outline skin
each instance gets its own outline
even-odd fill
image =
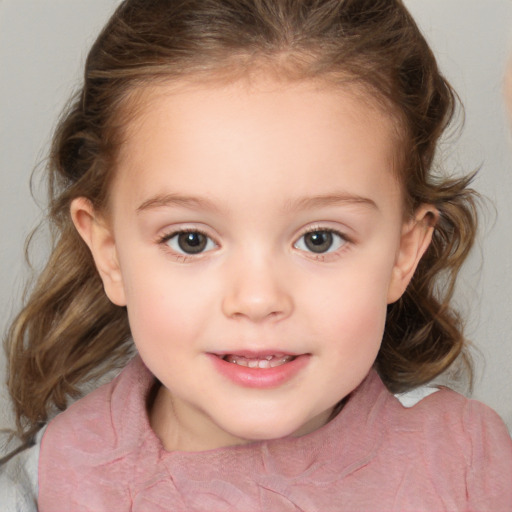
[[[326,424],[334,406],[364,380],[377,356],[383,333],[387,305],[401,297],[431,239],[433,209],[426,205],[404,220],[401,192],[394,167],[397,134],[391,118],[369,101],[346,90],[306,82],[295,84],[262,80],[180,87],[176,84],[148,88],[142,92],[143,107],[128,127],[111,192],[108,217],[99,214],[84,197],[73,201],[71,211],[76,227],[90,247],[108,295],[115,304],[126,305],[134,340],[142,359],[162,384],[149,414],[152,426],[167,450],[203,450],[267,439],[308,434]],[[300,370],[275,387],[248,387],[234,382],[218,371],[212,356],[244,352],[298,354],[304,362]],[[175,234],[184,230],[203,233],[208,241],[203,251],[193,255],[184,253]],[[332,244],[322,253],[311,251],[311,230],[319,237],[332,235]]]

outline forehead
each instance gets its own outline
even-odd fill
[[[164,105],[171,106],[176,112],[190,114],[190,120],[199,109],[206,115],[213,112],[217,105],[222,112],[222,116],[226,117],[242,103],[246,106],[260,104],[255,110],[259,111],[264,104],[270,105],[274,102],[290,108],[285,114],[290,114],[310,116],[313,109],[307,109],[309,103],[315,108],[328,104],[333,114],[352,115],[372,123],[377,120],[384,125],[395,150],[401,144],[403,137],[401,126],[402,120],[395,107],[378,92],[350,77],[339,76],[302,79],[287,78],[287,75],[277,71],[266,73],[262,70],[250,71],[242,73],[234,78],[230,72],[216,74],[211,72],[203,74],[192,74],[187,78],[158,79],[130,90],[121,106],[124,128],[125,141],[145,128],[145,124],[153,122],[153,118]],[[261,110],[261,114],[265,115],[265,110]]]
[[[287,83],[269,80],[241,80],[229,83],[174,82],[140,89],[134,97],[131,119],[127,125],[124,140],[118,159],[117,182],[132,183],[137,200],[154,193],[161,187],[202,187],[209,180],[235,189],[242,185],[242,180],[255,190],[270,190],[270,183],[288,182],[286,190],[304,196],[313,179],[318,180],[318,193],[328,193],[331,186],[342,186],[341,180],[358,195],[358,188],[371,187],[377,194],[379,182],[383,180],[396,187],[397,133],[394,119],[366,94],[354,87],[341,88],[318,82]],[[340,177],[341,182],[335,185],[336,176]]]

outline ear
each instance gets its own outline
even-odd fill
[[[432,205],[422,205],[415,212],[414,218],[404,223],[402,230],[399,249],[396,258],[388,291],[388,304],[392,303],[399,299],[405,291],[414,273],[421,258],[427,249],[432,239],[434,228],[439,215],[437,210]]]
[[[106,294],[113,303],[119,306],[125,306],[126,304],[124,285],[117,255],[117,251],[113,234],[111,229],[105,219],[97,213],[89,200],[83,197],[79,197],[72,201],[70,209],[71,217],[77,231],[88,246],[90,250],[103,283]]]

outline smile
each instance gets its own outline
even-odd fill
[[[311,354],[288,354],[277,352],[253,353],[212,353],[208,355],[218,373],[236,385],[244,387],[264,389],[279,387],[292,380],[310,364]]]
[[[247,357],[240,355],[232,354],[228,354],[222,358],[224,361],[241,366],[251,368],[256,368],[263,369],[274,368],[290,362],[295,359],[295,356],[282,354],[269,355],[265,356]]]

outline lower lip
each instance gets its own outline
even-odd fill
[[[289,381],[305,368],[311,357],[307,354],[297,356],[291,361],[272,368],[251,368],[228,362],[220,357],[213,354],[208,354],[217,370],[220,373],[236,384],[245,387],[263,389],[277,387]]]

